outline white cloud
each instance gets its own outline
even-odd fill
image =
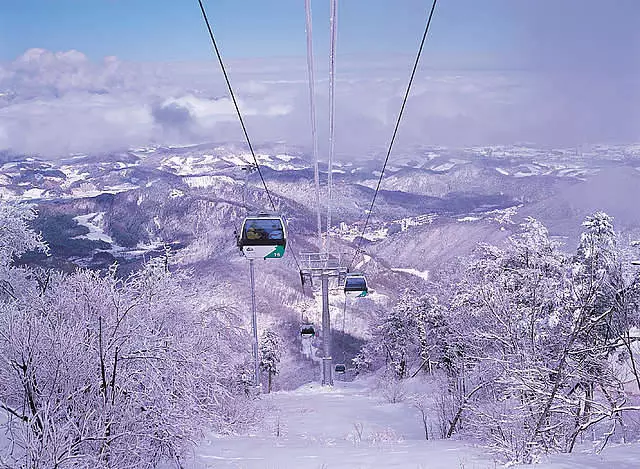
[[[72,96],[49,101],[31,100],[0,109],[0,124],[7,128],[9,136],[7,147],[15,151],[29,153],[38,153],[51,156],[64,155],[70,152],[99,151],[106,149],[119,149],[152,138],[152,127],[153,123],[148,110],[141,109],[139,105],[119,101],[115,102],[102,96]]]
[[[0,148],[4,148],[8,147],[8,136],[7,132],[3,126],[0,126]]]
[[[113,56],[95,64],[78,51],[58,52],[32,49],[13,62],[0,67],[0,148],[57,156],[72,151],[102,151],[156,143],[196,143],[204,141],[243,141],[242,132],[220,71],[215,63],[169,64],[145,64],[123,63]],[[561,81],[538,73],[470,71],[437,71],[421,69],[416,78],[396,143],[399,150],[418,144],[463,145],[531,141],[541,143],[573,143],[586,140],[626,140],[638,138],[639,123],[637,93],[625,93],[624,89],[611,90],[583,87],[588,81],[582,76],[580,93],[572,92],[570,74]],[[405,89],[410,60],[405,57],[389,60],[340,62],[336,92],[336,150],[341,156],[354,157],[384,150],[389,141]],[[257,143],[283,140],[310,148],[308,93],[304,58],[299,59],[228,62],[228,70],[251,137]],[[328,87],[326,70],[318,70],[317,97],[321,151],[326,153],[328,113]]]
[[[201,99],[190,94],[177,98],[170,98],[164,101],[163,106],[174,104],[189,110],[192,115],[199,119],[230,120],[234,118],[236,112],[231,99],[223,98],[215,100]],[[256,110],[245,107],[241,101],[239,105],[244,109],[244,113],[248,115],[252,115],[256,114]]]

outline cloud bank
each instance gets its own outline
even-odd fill
[[[101,152],[155,144],[243,141],[241,129],[217,63],[125,63],[111,56],[96,64],[77,51],[55,52],[33,48],[11,63],[0,64],[0,149],[52,157],[64,156],[72,152]],[[436,70],[420,68],[397,140],[398,149],[430,144],[456,146],[530,142],[553,145],[572,145],[591,142],[640,140],[638,78],[635,69],[625,68],[623,74],[616,62],[616,74],[608,80],[600,68],[576,67],[576,74],[569,67],[504,71]],[[338,62],[336,97],[336,152],[343,158],[355,158],[383,150],[388,143],[402,99],[411,61],[408,56],[370,61],[349,59]],[[311,148],[305,60],[301,58],[229,62],[228,69],[251,137],[256,143],[280,141]],[[321,151],[326,152],[328,95],[327,70],[318,70],[318,114]]]

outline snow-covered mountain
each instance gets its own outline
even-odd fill
[[[632,209],[640,175],[640,145],[595,146],[588,149],[551,149],[522,145],[455,149],[436,147],[416,147],[412,153],[392,154],[365,237],[368,249],[382,260],[402,262],[388,267],[429,269],[448,258],[467,252],[476,241],[498,238],[513,222],[528,214],[542,219],[556,236],[573,237],[579,220],[596,206],[610,211],[626,229],[633,230],[640,222]],[[240,144],[205,144],[176,147],[151,146],[112,154],[73,154],[55,161],[4,153],[0,170],[0,192],[5,199],[27,200],[37,204],[43,216],[65,213],[84,231],[71,237],[97,243],[93,253],[106,250],[116,257],[162,242],[191,243],[203,233],[218,230],[233,252],[232,233],[245,212],[245,205],[252,209],[269,208],[257,172],[246,170],[253,162],[250,154]],[[275,145],[259,147],[256,154],[262,173],[283,214],[288,217],[294,240],[293,249],[313,243],[315,201],[312,160],[303,150]],[[333,235],[347,252],[359,237],[382,167],[382,154],[364,158],[338,157],[334,165]],[[321,163],[322,211],[326,211],[326,163]],[[427,255],[414,255],[427,250]]]

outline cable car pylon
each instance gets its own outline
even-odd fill
[[[256,390],[261,394],[260,371],[259,346],[258,343],[257,320],[257,313],[255,293],[254,259],[250,258],[249,260],[250,272],[250,285],[251,295],[252,317],[252,328],[253,338],[252,349],[254,361],[254,378]]]
[[[342,265],[342,257],[340,253],[315,252],[309,253],[301,253],[301,266],[300,270],[302,278],[307,280],[312,286],[314,281],[320,280],[322,300],[322,337],[323,349],[321,376],[321,381],[322,385],[329,386],[333,386],[332,348],[331,333],[331,322],[329,302],[329,284],[335,282],[338,286],[342,285],[347,274],[347,268]]]

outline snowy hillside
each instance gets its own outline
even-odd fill
[[[515,222],[527,215],[538,217],[548,224],[554,235],[568,237],[568,243],[575,242],[575,228],[581,218],[600,203],[597,196],[619,173],[628,187],[618,190],[619,197],[604,203],[626,230],[632,231],[640,225],[627,194],[640,184],[638,146],[624,146],[594,146],[587,149],[555,149],[515,146],[452,149],[416,147],[413,153],[395,155],[384,179],[373,216],[365,237],[366,242],[383,245],[387,239],[419,237],[451,224],[454,238],[431,237],[430,250],[437,251],[445,247],[452,256],[469,250],[450,247],[457,245],[454,226],[464,230],[481,224],[505,210],[514,210]],[[209,228],[203,220],[195,222],[204,212],[212,215],[211,223],[223,223],[228,237],[233,231],[231,220],[240,217],[245,204],[254,209],[264,208],[265,199],[257,173],[251,170],[252,157],[238,144],[217,145],[202,144],[176,147],[151,146],[113,154],[75,154],[55,161],[7,154],[0,170],[0,190],[5,200],[28,200],[39,204],[44,213],[64,211],[76,219],[98,212],[104,213],[101,226],[104,236],[85,235],[87,240],[104,241],[117,251],[117,245],[132,248],[164,242],[190,244]],[[257,159],[296,235],[308,236],[313,231],[315,199],[313,195],[313,167],[308,155],[292,146],[286,153],[276,145],[257,149]],[[367,160],[337,161],[334,167],[334,225],[331,230],[347,251],[360,234],[364,216],[379,174],[381,160],[379,155]],[[493,227],[496,233],[464,238],[470,244],[499,234],[503,228],[497,222]],[[321,166],[322,200],[326,198],[326,167]],[[137,213],[135,223],[125,230],[122,221],[127,220],[130,213]],[[187,223],[176,221],[179,214],[187,217]]]
[[[157,425],[183,436],[171,438],[171,450],[181,454],[183,468],[230,467],[494,467],[511,462],[540,461],[540,468],[622,466],[638,454],[637,377],[632,366],[638,345],[629,333],[636,320],[637,280],[630,259],[637,257],[627,240],[640,238],[640,220],[629,197],[640,185],[636,147],[594,147],[590,154],[523,146],[463,149],[421,148],[394,160],[383,182],[366,233],[361,233],[379,173],[379,159],[336,162],[332,248],[350,262],[359,243],[364,251],[353,258],[353,269],[365,272],[370,288],[367,297],[347,301],[341,288],[332,284],[329,294],[334,359],[347,367],[333,388],[318,388],[323,339],[319,286],[302,285],[296,255],[317,249],[313,168],[308,156],[297,149],[258,148],[257,157],[276,205],[286,219],[289,239],[284,259],[256,264],[256,295],[260,344],[268,343],[269,368],[262,376],[271,382],[273,395],[252,399],[249,269],[234,239],[241,220],[249,212],[267,208],[269,200],[242,146],[202,144],[178,147],[148,147],[110,155],[73,155],[56,161],[7,155],[0,172],[0,185],[5,200],[35,203],[38,215],[22,214],[49,245],[49,253],[18,251],[18,263],[35,268],[36,275],[25,277],[31,301],[53,311],[72,311],[78,322],[64,322],[68,342],[30,344],[41,358],[66,353],[67,347],[84,347],[84,331],[76,324],[90,324],[93,355],[77,354],[84,375],[66,377],[72,389],[95,386],[95,359],[103,371],[91,405],[119,399],[125,414],[107,404],[99,412],[137,429],[147,420],[153,392],[136,394],[138,402],[119,392],[119,373],[130,369],[134,380],[121,386],[166,394],[163,380],[137,384],[135,376],[155,377],[155,356],[139,355],[153,343],[167,364],[187,358],[209,381],[213,396],[181,365],[177,367],[180,398],[196,393],[198,402],[163,400],[167,415],[176,415],[177,423],[158,417]],[[25,323],[55,337],[56,322],[42,322],[29,306],[9,302],[7,329]],[[158,454],[153,443],[139,454],[130,452],[136,441],[128,439],[111,450],[135,458]],[[40,268],[52,268],[68,273],[50,287]],[[15,379],[6,398],[15,406],[25,391]],[[47,384],[53,376],[43,360],[33,375]],[[313,324],[317,331],[312,339],[301,339],[301,324]],[[104,326],[112,333],[107,352],[101,351]],[[321,199],[326,199],[326,166],[321,166]],[[99,419],[91,422],[102,432],[111,432],[110,425]],[[8,342],[6,354],[21,353],[20,343]],[[615,231],[612,218],[595,211],[602,206],[615,215]],[[175,339],[179,357],[162,341]],[[93,419],[85,408],[77,408],[78,417]],[[96,275],[76,272],[77,267],[92,269]],[[27,231],[28,246],[40,246]],[[120,315],[122,307],[133,310],[132,317]],[[8,275],[26,275],[7,267]],[[71,429],[63,438],[78,438]]]

